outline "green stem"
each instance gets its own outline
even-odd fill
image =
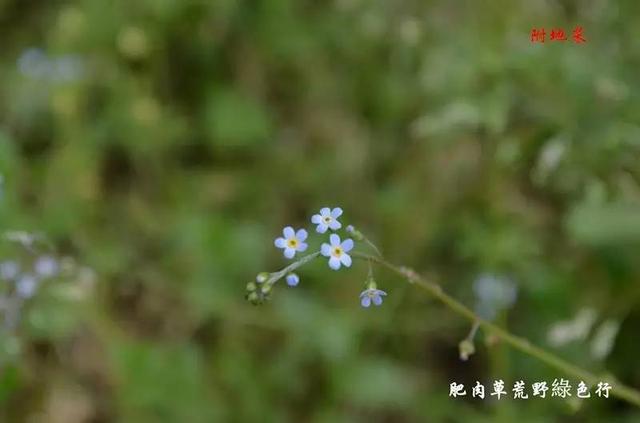
[[[376,252],[377,256],[381,258],[383,257],[380,251],[374,243],[369,240],[366,236],[363,236],[364,241]]]
[[[592,386],[603,380],[607,377],[599,377],[595,374],[581,368],[541,348],[531,344],[528,340],[514,335],[494,324],[482,319],[469,308],[457,300],[445,293],[439,285],[422,277],[410,268],[395,265],[382,258],[361,253],[355,252],[351,254],[357,258],[364,259],[379,264],[404,277],[411,283],[427,291],[450,309],[474,323],[477,323],[480,327],[494,335],[510,346],[541,361],[554,368],[579,379]],[[640,392],[633,388],[617,382],[611,391],[611,395],[640,407]]]
[[[292,272],[296,269],[302,266],[320,255],[320,250],[303,257],[284,268],[279,271],[270,274],[269,278],[264,283],[265,285],[272,286],[279,280],[283,277]]]
[[[480,327],[480,323],[477,319],[476,321],[474,321],[471,329],[466,339],[470,341],[474,341],[472,340],[474,339],[478,329]]]

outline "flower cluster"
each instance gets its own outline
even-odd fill
[[[20,319],[20,315],[23,304],[35,296],[42,285],[48,281],[57,277],[61,272],[62,265],[59,259],[47,253],[34,256],[29,255],[26,259],[7,259],[0,262],[0,281],[2,284],[0,297],[4,320],[5,329],[10,331],[14,329]]]
[[[22,74],[34,80],[41,80],[56,83],[61,83],[72,82],[81,79],[84,75],[85,71],[83,62],[78,56],[72,55],[66,55],[55,57],[50,57],[44,50],[37,48],[29,48],[22,53],[17,61],[17,67]]]
[[[254,304],[259,304],[269,299],[274,284],[280,279],[284,278],[288,286],[295,287],[300,283],[300,277],[294,270],[311,260],[323,256],[327,261],[329,268],[336,271],[343,267],[349,268],[352,264],[352,251],[355,246],[354,239],[347,237],[342,238],[338,232],[343,226],[340,220],[344,211],[339,207],[323,207],[309,219],[315,227],[315,232],[319,234],[325,234],[329,232],[328,242],[322,242],[319,249],[312,253],[297,259],[294,263],[277,272],[270,273],[264,272],[258,274],[255,281],[247,284],[247,299]],[[308,233],[304,228],[295,229],[291,226],[285,226],[282,231],[282,235],[274,240],[275,247],[282,250],[283,256],[287,259],[295,259],[297,254],[305,252],[308,247],[307,241]],[[377,306],[382,305],[382,298],[387,294],[383,291],[378,290],[371,274],[366,283],[366,289],[360,294],[360,302],[363,307],[369,307],[372,303]],[[371,245],[365,237],[350,224],[344,230],[358,241],[366,241]]]
[[[41,255],[32,262],[30,267],[23,269],[17,261],[11,260],[0,262],[0,280],[15,284],[15,292],[18,297],[24,299],[32,298],[41,283],[45,280],[56,277],[60,269],[60,265],[58,260],[52,256],[48,255]]]
[[[337,270],[342,266],[351,267],[352,259],[348,253],[353,249],[354,243],[352,239],[345,239],[343,242],[338,234],[332,233],[329,238],[329,243],[323,243],[321,249],[321,254],[329,259],[328,264],[332,269]],[[283,254],[285,258],[292,259],[297,253],[306,251],[308,245],[304,242],[307,238],[308,234],[305,229],[299,229],[295,232],[292,226],[288,226],[283,229],[283,237],[279,237],[275,239],[274,243],[277,248],[283,249]],[[324,207],[316,214],[311,217],[311,222],[316,225],[316,232],[322,234],[327,233],[327,230],[336,231],[340,229],[342,225],[338,218],[343,214],[343,210],[338,207],[331,209],[328,207]],[[295,282],[290,286],[295,286],[299,282]]]
[[[85,297],[94,284],[95,276],[93,270],[87,267],[78,266],[71,257],[60,257],[51,252],[52,248],[43,235],[20,231],[6,231],[0,239],[14,244],[18,248],[11,248],[11,255],[0,260],[0,312],[4,329],[8,333],[14,332],[22,317],[24,309],[34,297],[38,296],[47,284],[54,281],[61,284],[56,283],[55,295],[71,300],[79,300]]]

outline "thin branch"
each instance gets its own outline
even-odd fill
[[[417,286],[428,292],[453,311],[472,322],[473,326],[470,334],[471,338],[477,329],[481,328],[497,337],[510,346],[545,363],[551,367],[579,379],[592,386],[603,380],[611,380],[611,377],[604,376],[600,377],[593,373],[579,367],[545,350],[530,343],[527,339],[516,336],[491,322],[483,319],[472,310],[443,291],[440,285],[426,279],[410,268],[393,264],[380,257],[358,252],[352,252],[351,255],[355,258],[367,260],[369,264],[376,263],[407,279],[409,283]],[[287,274],[318,257],[321,253],[318,251],[303,257],[281,270],[270,274],[264,285],[270,289],[276,282]],[[611,395],[634,405],[640,407],[640,391],[620,383],[616,380],[616,384],[610,392]]]
[[[376,245],[365,236],[363,236],[364,241],[375,251],[378,256],[378,257],[382,258],[383,257],[382,254]]]
[[[475,320],[477,321],[474,321],[471,329],[466,339],[470,341],[473,341],[478,329],[479,329],[480,325],[479,321]]]
[[[320,255],[320,251],[317,251],[305,256],[279,271],[270,274],[268,278],[264,283],[265,286],[272,286],[279,280],[286,275],[292,272],[303,265],[314,259]]]
[[[607,377],[599,377],[595,374],[579,367],[541,348],[531,344],[528,340],[514,335],[494,324],[481,318],[472,310],[457,300],[445,293],[439,285],[422,277],[410,268],[398,266],[389,262],[382,258],[356,252],[351,255],[357,258],[368,260],[379,264],[404,277],[411,283],[427,291],[450,309],[486,330],[514,348],[539,360],[554,368],[579,379],[592,386],[603,380]],[[611,391],[611,395],[640,407],[640,392],[633,388],[617,382]]]

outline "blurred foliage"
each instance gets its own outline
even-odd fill
[[[284,266],[272,242],[286,224],[302,227],[321,206],[343,206],[346,223],[354,223],[379,244],[389,259],[437,277],[448,291],[473,306],[473,281],[481,274],[497,274],[515,282],[518,301],[496,319],[504,326],[548,348],[548,330],[588,306],[598,312],[593,328],[555,348],[564,357],[597,373],[611,369],[624,382],[639,388],[637,329],[640,319],[640,3],[632,0],[460,1],[310,1],[78,0],[74,2],[0,0],[0,84],[0,169],[3,179],[0,219],[2,228],[45,233],[58,251],[92,268],[98,280],[84,301],[58,304],[39,292],[18,327],[20,351],[4,359],[0,380],[0,421],[85,422],[340,421],[430,421],[441,422],[639,421],[640,412],[613,399],[500,401],[447,398],[449,382],[491,385],[492,379],[536,381],[564,376],[479,334],[475,356],[459,362],[457,345],[469,332],[469,324],[384,271],[376,276],[380,288],[390,292],[382,307],[366,311],[357,305],[367,266],[357,262],[349,271],[332,272],[321,262],[303,268],[298,288],[279,287],[271,304],[256,309],[243,301],[244,286],[259,272]],[[580,24],[588,43],[529,42],[531,28],[563,28],[568,33]],[[590,353],[604,320],[620,325],[604,356]],[[2,339],[3,350],[15,351],[16,339]]]

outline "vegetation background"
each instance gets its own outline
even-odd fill
[[[272,243],[286,224],[312,229],[308,218],[322,206],[342,206],[345,222],[357,225],[380,246],[389,260],[438,278],[445,290],[473,308],[477,303],[474,285],[482,276],[504,280],[517,288],[517,302],[496,314],[496,322],[577,364],[640,388],[638,328],[640,309],[640,3],[633,0],[460,1],[266,0],[84,0],[72,1],[0,0],[0,171],[3,176],[0,229],[43,233],[60,256],[69,256],[92,270],[95,281],[74,294],[60,297],[56,283],[43,286],[24,309],[15,333],[3,331],[0,382],[0,420],[4,422],[468,422],[639,422],[639,409],[611,398],[582,399],[574,399],[484,400],[448,397],[450,382],[471,384],[503,379],[509,391],[516,380],[550,382],[565,376],[479,333],[476,339],[477,353],[465,362],[458,358],[458,343],[469,333],[469,323],[389,272],[377,271],[378,286],[390,293],[381,308],[362,309],[357,299],[367,272],[363,262],[335,273],[320,261],[303,268],[298,288],[278,287],[270,304],[257,308],[244,301],[245,286],[259,271],[277,271],[286,261]],[[1,247],[4,258],[26,254],[13,242]],[[531,43],[532,28],[546,29],[545,43]],[[553,28],[564,28],[568,42],[549,41]],[[586,44],[572,42],[572,30],[582,25]]]

